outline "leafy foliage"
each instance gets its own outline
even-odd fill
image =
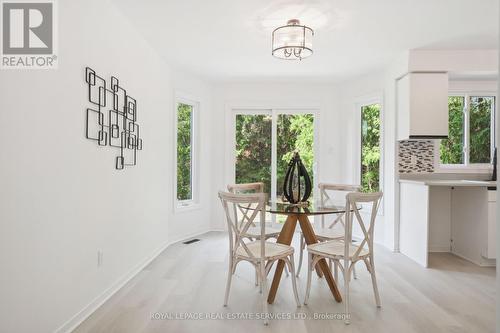
[[[449,116],[449,134],[448,139],[441,140],[440,149],[440,159],[442,164],[463,164],[464,162],[463,146],[464,138],[464,105],[465,101],[463,96],[450,96],[448,100]]]
[[[363,192],[377,192],[380,188],[380,108],[380,104],[370,104],[362,107],[361,112],[362,116],[361,151],[361,183]]]
[[[492,105],[494,105],[494,97],[470,97],[469,117],[470,135],[470,144],[469,159],[470,163],[490,163],[491,157],[491,115]]]
[[[192,181],[191,177],[192,173],[192,125],[192,117],[193,107],[190,105],[179,103],[177,109],[177,200],[188,200],[192,199]]]
[[[468,100],[469,105],[468,109],[469,121],[469,163],[490,163],[491,159],[491,111],[495,102],[494,97],[489,97],[471,96]],[[441,141],[440,150],[441,164],[465,164],[464,154],[465,124],[466,119],[464,111],[465,105],[465,97],[461,96],[449,96],[449,138]]]
[[[267,115],[236,115],[236,183],[242,183],[263,182],[265,185],[265,192],[270,194],[271,176],[271,117]]]

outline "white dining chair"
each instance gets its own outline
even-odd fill
[[[371,276],[375,299],[377,307],[381,307],[375,271],[373,242],[375,221],[380,202],[382,195],[381,191],[376,193],[350,193],[346,195],[345,234],[343,240],[335,240],[313,244],[307,246],[308,256],[308,275],[306,293],[304,304],[308,303],[310,293],[312,272],[318,261],[324,258],[333,260],[340,268],[344,276],[344,292],[343,299],[345,306],[345,323],[350,324],[349,295],[349,289],[350,275],[355,263],[362,260]],[[359,243],[352,243],[353,220],[357,221],[363,235]],[[360,204],[371,204],[371,210],[369,218],[369,224],[365,223],[359,211]]]
[[[340,203],[345,204],[345,197],[347,193],[354,192],[359,192],[362,186],[356,185],[339,184],[319,183],[320,200],[320,204],[323,208],[329,205],[334,205]],[[345,231],[344,228],[344,213],[335,214],[334,220],[327,226],[325,224],[325,215],[321,215],[321,226],[313,226],[314,231],[318,240],[321,242],[332,240],[340,240],[344,238]],[[301,232],[300,244],[299,261],[297,271],[297,277],[299,276],[302,264],[304,251],[306,244],[303,234]],[[334,276],[335,280],[338,280],[338,265],[334,264]],[[355,267],[353,268],[353,277],[357,279]],[[332,261],[329,261],[330,269],[332,268]]]
[[[264,193],[264,183],[260,182],[255,183],[233,184],[227,186],[228,192],[238,194],[259,193]],[[246,237],[252,240],[260,239],[260,228],[253,223],[249,228],[245,236]],[[235,211],[235,215],[237,213],[242,216],[238,223],[243,224],[248,218],[248,208],[243,205],[239,205],[238,207],[234,207]],[[265,232],[265,239],[273,238],[277,239],[281,231],[281,229],[270,227],[266,227]]]
[[[267,278],[266,263],[271,263],[277,260],[283,260],[289,268],[290,272],[294,272],[294,248],[288,245],[270,242],[265,239],[265,208],[267,197],[265,193],[236,194],[227,192],[219,191],[219,195],[225,214],[228,227],[229,239],[229,260],[228,275],[224,303],[227,307],[232,277],[235,271],[237,264],[241,261],[247,261],[253,265],[258,273],[258,282],[261,288],[261,293],[263,312],[267,315],[264,319],[264,324],[268,325]],[[258,216],[260,224],[260,236],[258,240],[250,241],[246,235],[248,230],[254,223]],[[236,216],[234,207],[239,205],[252,206],[244,222],[240,223]],[[295,275],[291,273],[292,277],[292,286],[297,306],[300,307],[300,303],[297,288]]]
[[[264,193],[264,183],[260,182],[251,183],[233,184],[227,186],[228,191],[232,193],[240,194],[257,193]],[[253,224],[248,229],[245,237],[251,240],[256,240],[260,239],[260,227]],[[240,224],[244,222],[248,217],[248,208],[243,205],[238,205],[238,207],[234,207],[235,215],[241,215],[241,219],[239,221]],[[265,239],[275,238],[277,240],[281,230],[277,228],[266,226],[265,231]],[[285,272],[287,278],[289,274],[287,267],[285,265]],[[255,285],[258,285],[258,280],[257,273],[256,271]]]

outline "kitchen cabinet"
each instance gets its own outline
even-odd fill
[[[487,265],[487,261],[484,257],[484,248],[487,243],[488,236],[486,232],[488,221],[488,192],[486,187],[458,187],[451,187],[451,252],[463,258],[480,265]]]
[[[450,252],[474,263],[481,266],[495,266],[496,253],[496,190],[489,190],[489,188],[496,188],[496,182],[463,180],[426,180],[418,181],[400,179],[399,233],[399,251],[424,267],[428,267],[428,252]]]
[[[448,74],[443,72],[421,73],[408,73],[396,81],[397,91],[398,140],[440,138],[444,138],[448,136]]]
[[[489,189],[488,192],[488,223],[486,232],[487,234],[487,241],[484,246],[483,256],[490,259],[496,259],[496,232],[497,228],[496,209],[496,190]]]

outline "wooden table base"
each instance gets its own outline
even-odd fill
[[[306,242],[306,244],[314,244],[318,242],[315,234],[307,215],[301,214],[289,214],[277,240],[277,243],[289,245],[291,244],[295,229],[298,221]],[[342,298],[331,272],[325,259],[321,259],[317,265],[317,269],[323,273],[331,291],[333,296],[337,302],[342,302]],[[282,272],[285,264],[283,260],[279,260],[276,269],[270,290],[268,296],[268,303],[271,304],[274,302],[281,278]],[[294,274],[294,271],[289,273]]]

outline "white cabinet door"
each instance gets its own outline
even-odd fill
[[[486,226],[488,218],[487,207],[487,191],[485,187],[455,187],[452,191],[452,209],[451,213],[452,221],[452,252],[457,255],[479,265],[483,264],[484,251],[486,240]]]
[[[398,140],[431,138],[442,138],[448,136],[448,73],[409,73],[397,81],[398,135]]]
[[[488,217],[487,238],[487,242],[486,257],[489,259],[496,259],[496,233],[497,225],[496,227],[497,222],[496,217],[496,191],[492,190],[488,192]]]
[[[429,187],[423,184],[401,183],[400,186],[400,252],[424,267],[428,267],[428,247],[429,209]]]

